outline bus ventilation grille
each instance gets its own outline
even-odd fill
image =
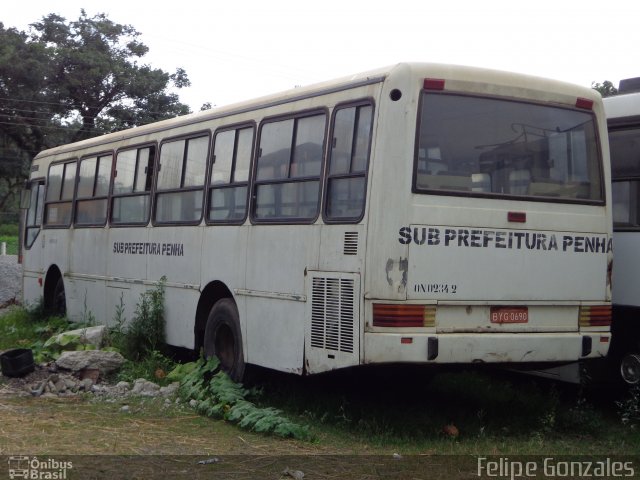
[[[354,331],[355,327],[354,316],[355,311],[354,306],[354,280],[345,278],[332,278],[315,277],[313,280],[312,301],[311,336],[311,347],[349,353],[353,353],[354,345]]]
[[[343,255],[357,255],[358,251],[358,232],[345,232],[344,239]]]

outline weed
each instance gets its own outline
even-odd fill
[[[143,358],[151,352],[156,351],[164,344],[165,336],[164,299],[166,277],[163,276],[154,289],[145,292],[140,295],[140,300],[137,304],[134,316],[126,330],[124,346],[124,355],[131,360],[138,360]]]
[[[637,385],[630,388],[627,397],[623,400],[616,402],[618,409],[618,413],[622,423],[624,425],[634,429],[640,425],[640,385]]]
[[[272,407],[260,408],[245,398],[251,394],[255,395],[257,391],[246,389],[231,380],[228,375],[219,369],[219,361],[214,356],[207,361],[201,359],[188,371],[182,376],[180,395],[187,400],[191,399],[197,402],[196,408],[199,413],[216,418],[221,418],[237,424],[242,428],[262,433],[272,434],[282,437],[290,437],[300,439],[309,439],[310,435],[307,427],[295,423],[286,418],[280,410]]]
[[[137,361],[127,360],[118,372],[116,376],[116,381],[122,381],[133,382],[137,379],[142,378],[149,380],[162,385],[170,383],[171,379],[167,378],[167,372],[171,371],[177,365],[171,359],[163,355],[157,351],[151,351],[143,358]]]

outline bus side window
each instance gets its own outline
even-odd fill
[[[111,173],[113,158],[111,154],[94,157],[85,158],[80,161],[78,185],[76,197],[76,205],[75,226],[103,225],[106,223],[107,213],[108,196],[111,179]]]
[[[137,224],[142,225],[148,223],[149,217],[151,179],[153,170],[153,164],[155,153],[155,147],[149,146],[135,149],[124,150],[117,153],[114,173],[113,192],[111,216],[111,223],[116,225],[121,224]]]
[[[31,198],[29,207],[26,214],[25,231],[25,248],[30,249],[39,233],[42,223],[43,212],[44,194],[45,190],[43,181],[32,182],[30,193]]]
[[[157,223],[199,223],[202,217],[204,183],[209,143],[209,136],[205,135],[166,142],[161,145],[156,197],[155,214],[154,218]]]
[[[63,227],[67,227],[71,224],[73,198],[76,174],[76,161],[55,164],[50,166],[48,178],[48,185],[45,202],[44,219],[45,226]]]
[[[325,218],[330,221],[344,221],[348,222],[359,221],[364,212],[366,193],[366,176],[369,158],[373,117],[373,107],[368,104],[338,109],[333,120],[333,139],[327,175],[327,190],[325,210]]]
[[[208,221],[215,223],[242,223],[246,216],[249,171],[254,137],[254,127],[243,127],[236,129],[222,131],[216,134],[214,141],[213,165],[211,173],[208,208]]]
[[[318,212],[320,188],[320,175],[322,162],[326,120],[326,115],[321,113],[265,123],[261,128],[254,196],[253,217],[255,221],[310,221],[316,218]]]

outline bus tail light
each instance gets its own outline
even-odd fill
[[[416,305],[388,304],[373,304],[373,326],[378,327],[397,327],[395,328],[408,327],[418,328],[425,327],[435,327],[436,306]]]
[[[587,110],[592,110],[594,104],[593,100],[587,99],[586,98],[578,97],[575,105],[578,109],[579,108]]]
[[[612,309],[611,305],[601,305],[597,306],[584,306],[580,307],[579,316],[579,327],[610,326],[612,319]]]
[[[440,90],[438,91],[444,90],[445,84],[445,80],[443,79],[426,78],[424,79],[423,88],[426,90]]]

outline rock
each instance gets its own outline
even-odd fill
[[[134,383],[131,393],[135,395],[154,397],[158,396],[160,393],[160,386],[143,378],[138,378]]]
[[[125,360],[120,353],[111,351],[89,350],[83,351],[64,351],[56,361],[56,365],[60,368],[70,370],[74,372],[78,372],[84,369],[98,369],[102,375],[107,374],[117,370],[124,364]]]
[[[196,408],[198,405],[198,401],[194,399],[191,399],[189,402],[189,406],[192,408]]]
[[[54,383],[55,389],[56,391],[60,393],[64,393],[67,389],[67,387],[66,383],[63,379],[59,379],[58,381]]]
[[[87,392],[91,391],[92,388],[94,384],[94,382],[93,380],[89,378],[85,378],[85,379],[81,381],[80,385],[82,389],[83,389]]]
[[[97,348],[99,348],[103,342],[106,331],[106,326],[101,325],[99,326],[89,327],[77,329],[61,333],[55,336],[53,342],[59,344],[64,337],[77,336],[79,339],[79,343],[84,344],[89,344],[93,345]]]
[[[125,405],[120,408],[120,411],[124,413],[128,413],[130,411],[130,407],[127,405]]]
[[[31,394],[34,396],[38,397],[42,395],[47,382],[46,381],[42,381],[37,384],[33,387],[31,389]]]
[[[125,393],[130,390],[131,386],[129,382],[124,381],[120,381],[115,385],[115,389],[120,393]]]
[[[160,388],[159,392],[161,396],[166,397],[173,396],[178,391],[180,384],[179,382],[173,382],[173,383],[167,386],[163,387]]]

